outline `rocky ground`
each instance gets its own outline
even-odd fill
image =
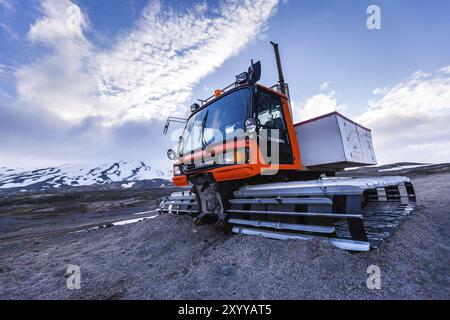
[[[56,229],[59,223],[64,232],[46,234],[45,230],[35,224],[19,230],[4,229],[0,234],[0,299],[392,299],[450,299],[450,172],[444,172],[411,175],[418,195],[418,208],[383,245],[380,249],[365,253],[352,254],[333,247],[323,241],[282,241],[229,234],[212,225],[195,226],[190,218],[165,215],[135,223],[85,231],[85,227],[65,230],[63,224],[74,223],[71,219],[55,220],[50,224]],[[143,202],[123,209],[114,219],[129,217],[133,211],[151,210],[156,207],[159,190]],[[67,290],[66,269],[69,264],[78,265],[81,271],[81,290]],[[378,265],[381,271],[381,290],[369,290],[366,285],[367,269],[371,265]],[[31,237],[33,229],[44,230],[36,237]],[[0,216],[2,227],[5,216],[4,211]],[[100,225],[103,221],[97,219],[95,224]],[[82,214],[89,216],[90,209]],[[98,211],[96,219],[102,216]]]

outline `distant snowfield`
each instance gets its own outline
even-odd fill
[[[88,165],[67,165],[38,169],[13,169],[0,167],[0,189],[17,188],[22,188],[42,183],[50,187],[57,188],[64,186],[85,186],[115,182],[124,182],[122,188],[130,188],[134,185],[136,181],[158,179],[167,180],[171,180],[171,172],[158,169],[143,161],[121,161],[111,164],[104,164],[96,166]]]

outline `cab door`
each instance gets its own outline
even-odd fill
[[[264,149],[265,146],[261,144],[266,144],[267,152],[263,152],[264,160],[267,162],[274,159],[272,147],[272,143],[278,143],[279,155],[279,164],[293,164],[294,158],[286,123],[286,119],[283,110],[281,97],[273,93],[260,89],[257,94],[256,111],[256,117],[259,123],[259,138],[260,148]]]

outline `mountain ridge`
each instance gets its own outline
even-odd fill
[[[0,192],[5,191],[23,191],[64,190],[71,188],[85,187],[90,189],[99,187],[103,189],[113,188],[126,189],[148,188],[172,186],[172,170],[164,170],[154,167],[150,163],[143,161],[119,161],[98,165],[71,165],[67,164],[58,166],[41,168],[8,168],[0,166]],[[397,163],[355,168],[338,172],[337,176],[384,175],[413,175],[448,172],[450,168],[450,163],[436,164],[429,164],[410,162]]]
[[[150,163],[143,161],[118,161],[118,162],[96,165],[71,165],[67,164],[63,165],[29,169],[25,168],[12,168],[0,167],[0,189],[16,189],[20,188],[29,189],[44,189],[83,186],[104,185],[122,183],[124,188],[129,188],[133,186],[133,182],[144,181],[150,181],[156,186],[170,185],[170,182],[172,174],[170,170],[164,170],[153,167]]]

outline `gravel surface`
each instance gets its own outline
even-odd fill
[[[165,215],[132,224],[37,239],[19,240],[0,244],[0,299],[7,299],[450,299],[450,173],[415,177],[413,181],[417,192],[419,207],[379,249],[366,253],[353,254],[333,247],[323,241],[282,241],[224,233],[213,225],[195,226],[190,218]],[[81,290],[68,290],[66,286],[66,269],[68,264],[78,265],[81,270]],[[366,285],[367,269],[372,264],[381,267],[381,290],[369,290]]]

